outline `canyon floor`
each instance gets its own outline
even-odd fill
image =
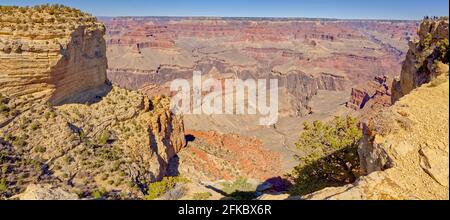
[[[350,92],[346,90],[342,91],[331,91],[319,90],[317,95],[314,95],[310,103],[312,113],[306,116],[284,117],[280,118],[275,126],[268,127],[256,125],[259,119],[258,117],[234,115],[184,115],[185,128],[192,130],[209,131],[216,131],[220,133],[233,133],[255,138],[262,141],[264,147],[278,153],[282,157],[281,171],[280,175],[290,171],[297,163],[293,155],[302,155],[301,151],[294,146],[303,128],[303,122],[312,122],[315,120],[327,120],[334,116],[351,114],[355,115],[357,112],[344,106],[349,98]]]

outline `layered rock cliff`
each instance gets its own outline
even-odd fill
[[[17,198],[39,198],[47,196],[58,199],[69,198],[95,198],[136,199],[143,198],[147,192],[149,183],[160,180],[168,174],[169,162],[185,145],[184,128],[182,117],[173,115],[169,109],[170,99],[163,97],[149,98],[140,93],[126,90],[106,83],[106,72],[107,64],[105,55],[104,28],[91,17],[77,10],[61,6],[38,6],[33,8],[1,7],[2,17],[2,30],[20,30],[0,34],[1,49],[0,56],[0,168],[0,199],[9,198],[23,192],[29,184],[27,192],[30,196],[21,196]],[[14,20],[17,13],[23,14],[25,18],[32,17],[24,22],[39,22],[32,30],[23,29],[22,23]],[[53,19],[65,19],[57,22]]]
[[[419,40],[411,41],[409,44],[409,49],[402,67],[402,70],[399,78],[393,82],[393,94],[392,98],[393,102],[397,101],[403,96],[425,83],[429,82],[433,79],[442,74],[448,73],[449,69],[447,64],[449,59],[448,52],[449,23],[448,19],[443,19],[433,20],[427,19],[422,22],[418,30]]]
[[[350,97],[350,101],[346,102],[346,107],[353,109],[357,111],[360,122],[366,122],[371,118],[375,116],[382,110],[392,105],[392,101],[391,86],[393,81],[391,77],[385,76],[376,76],[374,79],[363,84],[358,85],[352,88]]]
[[[361,143],[359,149],[362,171],[367,174],[354,183],[341,187],[330,187],[303,197],[307,199],[449,199],[449,92],[448,55],[445,54],[448,49],[448,19],[424,20],[418,31],[421,40],[410,44],[410,50],[405,60],[400,78],[394,85],[393,90],[395,104],[384,110],[365,124]]]
[[[151,92],[160,92],[165,89],[154,88],[177,78],[191,79],[193,70],[201,70],[205,76],[214,66],[219,74],[225,75],[232,74],[237,78],[245,79],[278,78],[281,91],[280,96],[290,98],[289,106],[282,107],[289,110],[289,116],[303,116],[311,113],[309,102],[319,89],[338,90],[342,88],[344,79],[352,83],[364,82],[381,73],[389,75],[400,71],[400,61],[404,58],[407,48],[407,39],[413,37],[418,22],[394,21],[352,21],[321,19],[239,18],[191,18],[169,17],[117,17],[104,19],[107,29],[107,50],[109,61],[108,77],[115,83],[128,88],[149,91],[148,87],[152,87]]]
[[[154,71],[149,71],[134,69],[108,69],[108,78],[122,86],[134,90],[138,89],[145,92],[149,95],[170,95],[169,87],[170,82],[178,78],[191,79],[193,70],[199,70],[207,77],[213,77],[219,79],[225,79],[230,77],[237,78],[244,80],[249,79],[278,79],[278,85],[284,94],[281,95],[292,97],[292,100],[287,107],[291,115],[299,115],[303,116],[311,113],[308,104],[312,97],[317,94],[318,90],[339,91],[344,90],[347,84],[347,78],[343,75],[332,73],[323,72],[315,74],[309,74],[294,68],[283,70],[276,69],[272,70],[258,67],[253,65],[247,66],[235,66],[223,60],[211,58],[204,58],[195,63],[193,67],[186,67],[175,65],[161,65]],[[153,89],[148,89],[149,85]]]
[[[93,97],[98,93],[103,92],[106,80],[106,45],[103,36],[105,32],[104,25],[91,16],[74,9],[54,9],[38,8],[24,9],[2,6],[1,10],[0,33],[0,92],[20,100],[27,96],[36,99],[41,99],[57,104],[72,100],[84,102]]]

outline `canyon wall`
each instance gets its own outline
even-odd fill
[[[399,79],[394,81],[393,88],[393,102],[397,101],[403,96],[407,94],[414,89],[425,83],[427,83],[441,74],[448,73],[448,66],[443,65],[443,61],[448,63],[448,37],[449,35],[448,20],[424,20],[420,25],[418,32],[419,40],[409,42],[409,48]]]
[[[238,115],[185,115],[184,120],[187,129],[206,132],[213,130],[224,134],[231,133],[258,138],[262,142],[264,147],[280,153],[284,171],[290,170],[295,162],[291,154],[299,153],[294,144],[305,120],[321,120],[350,110],[341,107],[348,90],[354,85],[371,81],[376,77],[397,75],[401,69],[401,63],[408,49],[407,41],[416,36],[417,21],[385,21],[318,19],[241,18],[161,17],[112,17],[99,19],[105,22],[108,64],[108,77],[112,82],[124,87],[142,92],[148,95],[174,95],[169,91],[171,81],[178,78],[191,80],[193,70],[200,70],[205,78],[211,77],[217,79],[278,79],[279,91],[279,119],[276,125],[266,128],[258,125],[259,119],[246,114]]]
[[[387,75],[392,76],[398,74],[407,49],[407,41],[415,36],[416,21],[355,21],[324,19],[288,19],[266,18],[259,19],[243,18],[121,17],[119,18],[101,18],[106,24],[107,51],[109,62],[108,76],[113,82],[131,89],[142,89],[149,93],[148,87],[152,87],[151,92],[167,91],[167,83],[176,78],[191,79],[193,70],[200,70],[205,76],[213,70],[216,78],[226,78],[231,77],[245,79],[278,78],[282,96],[294,97],[288,107],[291,111],[290,116],[303,116],[310,113],[309,100],[320,90],[329,90],[333,91],[346,89],[349,85],[368,81],[377,76]]]
[[[0,91],[12,97],[31,97],[48,101],[54,104],[59,104],[72,99],[83,102],[88,100],[104,90],[107,82],[106,73],[107,66],[105,41],[103,37],[105,30],[103,24],[95,22],[56,24],[45,24],[31,23],[23,25],[14,23],[5,14],[5,19],[1,21],[0,32]],[[29,27],[25,25],[33,25]]]
[[[0,6],[0,142],[1,166],[8,168],[0,174],[0,180],[4,187],[0,191],[0,199],[14,198],[29,185],[28,196],[18,198],[39,198],[44,197],[60,199],[69,198],[93,198],[136,199],[143,198],[147,192],[149,184],[160,180],[169,174],[169,162],[186,144],[182,116],[172,114],[169,108],[170,99],[158,96],[150,98],[140,93],[113,86],[106,79],[107,62],[104,35],[105,31],[104,26],[93,17],[76,9],[60,6],[49,6],[23,7]],[[70,195],[58,193],[63,191],[70,191]],[[54,194],[46,192],[54,188]]]
[[[229,78],[233,78],[245,80],[248,79],[278,79],[278,85],[282,90],[283,94],[293,97],[292,101],[288,107],[293,117],[298,115],[303,116],[309,113],[308,101],[320,90],[339,91],[344,90],[347,85],[347,78],[342,75],[322,72],[315,74],[309,74],[299,70],[272,70],[256,66],[241,67],[228,63],[224,60],[220,60],[209,58],[198,60],[192,67],[185,67],[174,65],[160,65],[156,71],[146,71],[134,69],[108,69],[108,78],[126,88],[142,91],[149,95],[171,95],[169,90],[170,82],[176,79],[192,79],[192,74],[193,70],[199,70],[207,77],[213,77],[222,80]],[[147,89],[150,85],[151,90]]]

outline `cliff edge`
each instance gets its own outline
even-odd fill
[[[71,101],[85,102],[108,89],[105,84],[107,83],[106,72],[107,67],[106,46],[103,36],[105,32],[105,26],[94,17],[76,9],[60,6],[38,6],[30,8],[20,7],[0,6],[0,92],[14,98],[19,102],[25,102],[29,99],[41,99],[45,102],[49,101],[53,104],[59,104]]]
[[[402,97],[421,85],[429,82],[441,74],[448,73],[448,64],[449,26],[449,22],[448,18],[443,18],[439,19],[424,19],[421,23],[417,33],[419,37],[419,40],[411,41],[409,43],[409,48],[404,62],[403,63],[401,73],[399,79],[394,80],[392,88],[392,102],[398,101]]]
[[[421,40],[410,43],[410,49],[404,63],[400,78],[393,86],[394,105],[384,110],[364,125],[363,138],[359,147],[359,152],[362,169],[367,175],[360,178],[355,183],[340,187],[330,187],[302,197],[306,199],[449,199],[449,95],[448,52],[448,18],[431,20],[427,19],[422,22],[418,31]]]
[[[58,5],[46,5],[29,8],[0,6],[0,14],[0,199],[20,198],[27,199],[72,199],[76,198],[99,199],[139,199],[145,197],[150,183],[160,180],[169,173],[169,161],[186,145],[182,117],[171,113],[169,107],[170,99],[163,97],[149,98],[140,93],[113,86],[107,82],[106,73],[107,62],[105,54],[104,26],[91,16],[74,9]]]

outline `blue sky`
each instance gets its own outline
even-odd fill
[[[324,18],[359,19],[406,19],[410,20],[421,19],[424,15],[437,16],[449,15],[449,0],[189,0],[100,0],[0,0],[0,5],[33,5],[43,3],[59,3],[78,8],[97,16],[211,16],[234,17],[301,17]]]

